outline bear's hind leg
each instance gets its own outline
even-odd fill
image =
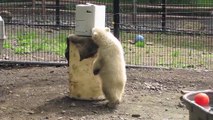
[[[121,101],[121,100],[117,95],[116,90],[115,92],[112,88],[108,87],[110,88],[103,87],[103,92],[105,96],[108,101],[108,103],[106,105],[107,107],[112,108],[116,108],[117,106]]]

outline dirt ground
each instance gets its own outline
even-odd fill
[[[142,68],[127,68],[128,80],[123,101],[116,110],[111,110],[105,107],[104,105],[106,101],[85,101],[75,100],[68,97],[69,88],[68,83],[68,67],[61,67],[0,67],[0,119],[5,120],[80,120],[135,120],[139,119],[144,120],[188,120],[188,111],[179,99],[183,95],[179,92],[182,90],[199,90],[212,88],[213,82],[212,80],[213,76],[213,71],[191,70],[176,69]]]

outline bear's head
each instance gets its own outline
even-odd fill
[[[100,47],[101,46],[107,46],[111,44],[111,38],[114,37],[110,31],[110,28],[106,27],[104,28],[94,27],[92,30],[92,38],[95,43]]]

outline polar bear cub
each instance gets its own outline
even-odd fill
[[[92,31],[92,40],[93,40],[95,44],[97,44],[99,48],[98,49],[97,57],[94,62],[93,67],[93,71],[94,75],[99,75],[102,81],[102,89],[105,96],[108,101],[107,106],[113,108],[115,107],[121,102],[124,91],[125,86],[127,77],[126,76],[126,69],[125,65],[124,54],[122,46],[119,40],[111,33],[109,28],[105,27],[107,28],[93,28]]]

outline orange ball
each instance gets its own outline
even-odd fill
[[[204,106],[208,106],[209,104],[209,100],[210,102],[209,97],[207,94],[203,93],[199,93],[195,95],[194,98],[195,103],[197,103],[199,105]]]

